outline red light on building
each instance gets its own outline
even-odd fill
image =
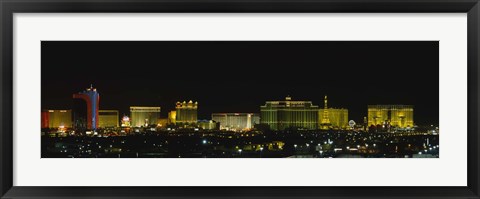
[[[47,111],[42,111],[41,114],[41,128],[49,128],[49,112]]]

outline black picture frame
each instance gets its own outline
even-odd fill
[[[479,146],[480,142],[478,134],[479,92],[479,47],[480,7],[479,0],[334,0],[183,0],[33,0],[0,0],[1,17],[0,90],[1,100],[0,111],[1,115],[0,126],[1,130],[0,137],[0,195],[4,198],[194,198],[198,197],[205,198],[353,198],[389,197],[402,198],[480,198],[479,189]],[[330,12],[343,13],[387,13],[391,12],[404,13],[468,13],[468,150],[468,186],[464,187],[25,187],[13,186],[13,103],[13,13],[93,13],[104,12],[108,13],[137,12],[163,12],[174,13],[203,12],[222,13],[226,12],[243,13],[301,13]]]

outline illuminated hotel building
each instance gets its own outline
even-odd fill
[[[392,127],[405,128],[414,126],[413,113],[413,105],[368,105],[368,126],[387,125],[391,125]]]
[[[215,121],[220,123],[220,130],[228,130],[237,131],[248,130],[252,128],[255,124],[259,124],[260,122],[260,118],[258,114],[250,113],[213,113],[211,117]]]
[[[319,113],[319,123],[320,129],[347,129],[348,127],[348,109],[340,108],[341,109],[332,108],[328,108],[328,100],[326,95],[324,98],[324,108],[319,110],[318,115]]]
[[[121,127],[128,127],[132,126],[130,124],[130,119],[129,117],[124,115],[122,118],[121,123]]]
[[[119,112],[116,110],[99,110],[99,123],[98,127],[100,128],[113,127],[118,127],[119,125]]]
[[[176,111],[170,111],[168,114],[168,124],[176,124]]]
[[[215,121],[211,120],[199,120],[198,123],[197,122],[199,128],[205,130],[218,130],[219,128],[219,123]]]
[[[185,124],[183,125],[190,124],[196,124],[197,122],[197,114],[198,102],[194,103],[191,99],[188,103],[184,101],[182,102],[184,103],[177,102],[176,105],[176,123]]]
[[[42,111],[42,128],[72,128],[72,110],[44,110],[46,111]]]
[[[286,97],[286,101],[267,101],[265,105],[260,107],[261,113],[260,118],[261,118],[260,122],[263,124],[267,124],[272,130],[283,130],[287,128],[318,129],[318,114],[319,106],[313,105],[311,101],[292,101],[290,97]]]
[[[146,126],[153,125],[157,125],[157,122],[160,117],[160,112],[161,108],[159,107],[147,107],[134,106],[130,107],[130,112],[131,126],[136,127]]]
[[[74,118],[74,127],[80,130],[84,130],[86,129],[93,130],[97,128],[99,123],[98,119],[99,117],[98,113],[99,107],[99,94],[96,89],[92,87],[86,89],[86,90],[73,95],[74,103],[73,120]]]

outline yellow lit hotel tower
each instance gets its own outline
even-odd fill
[[[176,105],[176,123],[182,125],[195,125],[197,122],[197,114],[198,102],[193,103],[191,99],[188,103],[184,101],[182,102],[184,103],[177,102]]]
[[[286,97],[286,101],[267,101],[265,105],[260,107],[261,114],[260,118],[260,124],[266,124],[273,130],[284,130],[288,128],[316,129],[318,128],[318,106],[313,105],[311,101],[292,101],[290,97]]]
[[[413,105],[368,105],[368,126],[389,125],[393,127],[401,128],[414,127],[413,112]]]
[[[152,125],[156,126],[157,124],[158,118],[160,117],[160,113],[161,107],[149,107],[131,106],[130,109],[131,122],[131,126],[136,127],[146,127]]]
[[[319,124],[320,129],[347,129],[348,125],[348,109],[340,108],[341,109],[333,108],[328,108],[328,103],[327,96],[325,96],[324,99],[324,107],[323,109],[319,109],[318,113],[319,115]]]

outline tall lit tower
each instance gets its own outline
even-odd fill
[[[325,94],[324,101],[323,118],[322,117],[321,125],[323,129],[328,129],[329,124],[330,126],[330,121],[328,111],[328,100],[326,95]]]
[[[99,103],[99,94],[96,89],[91,84],[91,87],[86,89],[86,90],[73,95],[73,99],[78,99],[83,100],[86,104],[86,114],[75,114],[74,112],[74,121],[77,127],[80,126],[87,129],[94,130],[98,127],[98,121],[99,115],[98,117]],[[85,110],[80,110],[77,112],[82,112]],[[77,124],[79,123],[86,123],[84,124]],[[79,118],[82,117],[84,118]]]

